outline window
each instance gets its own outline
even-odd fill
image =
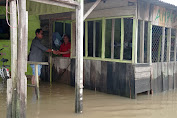
[[[161,54],[161,47],[162,33],[162,27],[157,26],[153,26],[152,29],[152,62],[160,62]]]
[[[124,18],[124,50],[123,59],[127,60],[131,60],[132,58],[132,42],[133,28],[133,19],[129,18]]]
[[[66,34],[70,37],[68,38],[71,38],[71,22],[70,21],[66,22],[58,21],[54,23],[54,32],[58,32],[62,37],[64,35],[62,34]]]
[[[137,54],[137,62],[140,63],[147,63],[147,45],[148,41],[147,43],[148,39],[148,21],[144,21],[140,20],[138,22],[138,39]],[[143,52],[144,50],[144,54]]]
[[[88,21],[88,30],[87,28],[88,32],[88,56],[91,57],[101,57],[101,51],[102,47],[101,49],[102,43],[102,22],[101,20],[98,20],[94,21]]]
[[[132,58],[132,49],[133,29],[133,19],[131,18],[116,18],[110,19],[112,18],[106,18],[108,19],[96,20],[91,20],[85,21],[85,25],[84,23],[85,29],[85,33],[83,41],[85,45],[84,44],[85,49],[84,52],[86,57],[94,57],[98,59],[99,58],[105,60],[110,60],[121,62],[131,62]]]
[[[172,29],[171,32],[171,50],[170,57],[170,61],[174,61],[174,53],[175,43],[176,29]]]
[[[168,28],[164,28],[157,26],[154,25],[152,28],[152,62],[161,62],[163,58],[163,62],[175,61],[174,60],[174,53],[175,43],[175,39],[176,35],[175,37],[176,30],[174,29]],[[163,41],[162,36],[163,38],[163,30],[165,31],[164,35],[165,39],[164,38],[164,43],[162,43]],[[162,50],[164,47],[164,54],[162,58]],[[163,44],[165,45],[162,45]]]
[[[120,59],[120,55],[121,43],[121,18],[117,18],[119,19],[107,19],[106,22],[106,27],[105,42],[105,58]]]
[[[0,19],[0,40],[10,40],[10,29],[8,25],[7,24],[7,23],[5,19]]]

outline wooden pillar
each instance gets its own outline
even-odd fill
[[[40,98],[39,93],[39,83],[38,70],[38,64],[35,64],[35,77],[36,91],[37,99],[39,99]]]
[[[71,41],[71,57],[76,57],[76,23],[73,21],[71,25],[71,36],[72,34],[71,38],[72,36]]]
[[[93,21],[93,57],[95,57],[96,49],[96,21]]]
[[[7,86],[7,94],[8,92],[7,99],[7,118],[12,118],[10,117],[15,116],[16,112],[17,93],[17,20],[16,7],[16,3],[15,1],[11,1],[10,4],[10,26],[11,24],[10,31],[11,48],[11,74],[12,86],[11,83],[8,79]],[[9,93],[11,91],[11,87],[12,88],[12,92],[13,93]]]
[[[152,62],[152,23],[150,22],[148,22],[148,33],[147,46],[147,62],[151,64]]]
[[[121,18],[121,43],[120,56],[120,60],[123,60],[124,48],[124,18]]]
[[[76,9],[76,63],[75,80],[75,112],[78,113],[82,113],[83,111],[83,30],[84,32],[83,27],[83,17],[84,5],[84,1],[82,0],[77,0],[79,4],[79,5]]]
[[[161,58],[161,62],[165,61],[164,60],[164,53],[165,41],[165,27],[163,27],[162,30],[162,45]]]
[[[137,46],[138,32],[138,19],[134,18],[136,19],[133,19],[133,35],[132,48],[132,63],[135,63],[136,65],[137,61]]]
[[[12,89],[13,91],[12,86],[12,79],[8,79],[7,82],[7,118],[12,118],[12,91],[13,93]]]
[[[106,21],[104,17],[102,20],[102,51],[101,58],[104,59],[105,57],[105,37],[106,25]]]
[[[18,63],[17,67],[18,71],[18,76],[17,89],[18,97],[17,104],[18,102],[17,107],[18,110],[19,108],[19,113],[16,113],[16,116],[19,117],[26,118],[26,96],[25,96],[26,94],[25,89],[26,91],[26,86],[27,86],[25,82],[25,71],[26,67],[25,62],[25,49],[24,51],[25,47],[26,33],[26,0],[19,0],[19,18],[18,35]]]
[[[88,57],[88,21],[85,21],[85,57]]]
[[[50,48],[52,48],[52,35],[53,27],[52,29],[53,21],[52,23],[51,19],[49,19],[49,40]],[[53,66],[52,61],[52,53],[49,53],[49,60],[50,64],[49,68],[50,76],[50,85],[52,82],[52,64]]]
[[[140,58],[139,56],[140,60],[140,63],[144,63],[144,21],[140,21]]]
[[[115,19],[112,19],[112,27],[111,40],[111,59],[114,59],[114,44],[115,30]]]
[[[26,30],[25,37],[26,37],[25,40],[25,45],[26,43],[25,48],[25,69],[26,67],[25,72],[27,72],[27,68],[28,54],[28,11],[26,11],[26,28],[25,32]],[[25,102],[27,105],[27,78],[25,74]]]
[[[167,60],[166,58],[167,62],[170,62],[170,58],[171,48],[171,28],[169,28],[167,34],[167,58],[166,56]]]

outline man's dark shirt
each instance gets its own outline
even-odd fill
[[[29,61],[40,62],[42,62],[42,60],[44,52],[45,52],[49,49],[47,48],[41,44],[41,40],[36,37],[35,37],[32,42],[29,55]]]

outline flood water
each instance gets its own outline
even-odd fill
[[[54,84],[51,86],[47,83],[41,83],[40,88],[40,100],[36,100],[35,92],[33,88],[28,87],[28,91],[27,118],[160,118],[177,118],[177,91],[170,91],[152,95],[138,95],[138,99],[134,100],[123,97],[87,90],[84,90],[84,104],[83,108],[84,108],[83,114],[78,115],[74,113],[74,109],[75,95],[74,88],[70,86],[59,84]],[[0,82],[0,118],[6,118],[6,90]]]

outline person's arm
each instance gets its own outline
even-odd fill
[[[38,41],[36,41],[35,40],[34,45],[40,49],[45,52],[52,52],[52,49],[49,49],[43,45]]]
[[[45,52],[53,52],[53,49],[49,49]]]
[[[62,52],[59,51],[59,54],[69,54],[70,52],[70,48],[68,51]]]

